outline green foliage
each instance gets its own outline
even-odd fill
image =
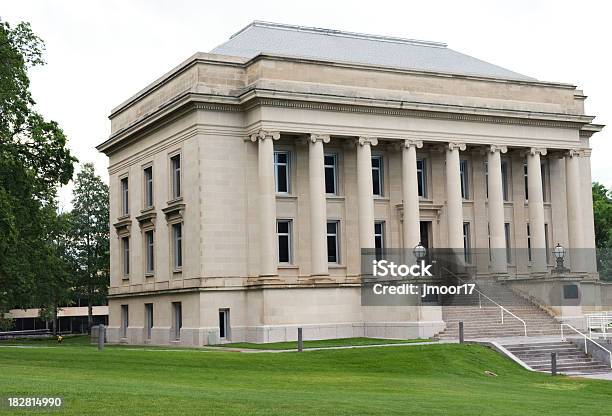
[[[612,192],[603,185],[595,181],[592,185],[595,237],[595,241],[597,249],[597,255],[598,269],[601,279],[606,280],[612,280]]]
[[[7,23],[0,20],[0,313],[15,307],[50,307],[66,296],[65,288],[68,277],[66,265],[59,255],[59,243],[63,228],[58,218],[55,202],[58,186],[69,182],[72,177],[75,159],[66,146],[66,137],[55,121],[46,120],[33,109],[34,101],[29,90],[29,80],[27,72],[30,67],[43,64],[44,43],[32,31],[28,23],[21,23],[13,28]]]
[[[76,177],[73,193],[73,211],[68,215],[69,230],[68,234],[70,242],[66,255],[71,265],[76,290],[79,295],[86,297],[89,308],[89,327],[92,323],[91,305],[105,303],[109,281],[109,227],[108,186],[95,173],[93,164],[85,163]]]

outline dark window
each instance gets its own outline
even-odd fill
[[[530,226],[531,225],[527,224],[527,236],[528,254],[528,260],[531,261],[532,261],[532,257],[531,240],[531,233]]]
[[[229,309],[220,309],[219,312],[219,335],[220,339],[228,339],[229,337]]]
[[[502,187],[503,197],[504,201],[508,201],[510,198],[509,199],[508,186],[508,162],[506,161],[502,161],[501,164],[502,183]]]
[[[327,222],[327,242],[328,262],[333,263],[339,263],[339,240],[338,236],[339,226],[339,222],[335,221]]]
[[[372,167],[373,189],[373,196],[383,196],[382,188],[383,190],[383,160],[381,156],[373,156],[372,159]]]
[[[146,337],[147,339],[151,339],[152,334],[153,322],[153,305],[152,303],[149,303],[145,304],[145,313]]]
[[[464,253],[464,259],[466,263],[470,263],[471,261],[471,242],[470,223],[468,222],[464,222],[463,225],[463,231]]]
[[[123,237],[122,240],[123,262],[123,266],[124,278],[128,278],[130,271],[130,242],[129,237]]]
[[[385,244],[384,243],[384,231],[385,226],[384,221],[377,221],[374,225],[375,248],[376,258],[381,259],[382,258]]]
[[[173,243],[173,259],[174,263],[173,264],[175,269],[180,269],[182,266],[182,255],[183,251],[182,242],[182,223],[177,223],[172,225]]]
[[[150,230],[145,232],[145,236],[146,268],[146,272],[151,275],[154,271],[154,230]]]
[[[290,186],[289,159],[289,152],[275,152],[274,155],[275,173],[276,193],[289,193]]]
[[[327,194],[335,195],[338,193],[337,184],[337,159],[336,155],[325,155],[324,159],[325,171],[325,189]]]
[[[527,202],[529,197],[528,190],[528,167],[527,163],[524,163],[523,168],[524,166],[524,187],[525,199]]]
[[[121,330],[121,336],[124,338],[128,337],[127,336],[127,329],[129,326],[129,310],[128,305],[121,305],[121,317],[122,321]]]
[[[292,232],[292,224],[291,220],[278,220],[277,223],[278,247],[278,259],[279,263],[291,263],[292,259],[292,240],[291,236]]]
[[[144,169],[144,182],[145,196],[145,207],[148,208],[152,207],[154,203],[153,200],[153,172],[152,167],[148,167]]]
[[[469,165],[467,160],[460,160],[460,176],[461,190],[461,194],[463,199],[469,199],[469,176],[468,169]]]
[[[121,188],[122,214],[124,215],[128,215],[129,213],[129,184],[128,179],[129,178],[125,177],[121,179]]]
[[[426,176],[426,161],[423,159],[418,159],[417,162],[417,171],[418,193],[419,197],[425,198],[427,197]]]
[[[182,327],[182,306],[181,302],[172,302],[173,316],[173,324],[174,340],[180,340],[180,331]]]
[[[172,191],[172,195],[173,199],[180,197],[182,193],[181,186],[181,155],[176,155],[171,158],[171,169]]]
[[[506,253],[507,263],[511,263],[512,261],[511,237],[510,228],[510,223],[505,223],[504,225],[505,237],[506,249]]]

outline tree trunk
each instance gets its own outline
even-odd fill
[[[93,325],[93,307],[91,301],[91,296],[88,296],[88,334],[92,333],[91,332],[91,328]]]
[[[53,336],[56,336],[57,334],[57,325],[58,321],[57,312],[57,306],[54,305],[53,310],[52,326],[52,330]]]

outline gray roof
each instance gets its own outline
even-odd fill
[[[249,59],[262,53],[323,60],[328,61],[336,61],[415,70],[530,81],[535,79],[486,62],[450,49],[443,43],[355,33],[332,30],[255,21],[236,33],[226,42],[213,49],[211,53],[243,57]]]

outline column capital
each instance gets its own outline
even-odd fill
[[[448,148],[446,149],[451,151],[455,150],[459,150],[462,151],[466,150],[466,144],[461,142],[450,142],[444,147]]]
[[[361,136],[355,141],[356,145],[361,146],[368,144],[371,146],[376,146],[378,143],[378,138],[374,137],[365,136]]]
[[[329,135],[319,134],[313,134],[315,133],[311,134],[310,135],[307,140],[310,142],[315,143],[318,141],[320,141],[325,144],[330,142],[330,137]]]
[[[586,156],[586,149],[576,148],[572,149],[569,149],[562,154],[566,157],[582,157]]]
[[[532,147],[528,149],[525,152],[526,155],[532,155],[530,156],[540,155],[542,156],[547,155],[547,149],[545,148],[540,148]]]
[[[413,147],[419,149],[423,147],[423,142],[422,140],[404,139],[400,146],[404,148],[408,148]]]
[[[276,131],[271,131],[261,129],[261,130],[257,131],[257,132],[250,135],[250,139],[253,143],[259,140],[263,140],[267,139],[278,140],[280,139],[280,132]]]
[[[503,145],[490,145],[488,146],[487,147],[487,151],[493,153],[497,152],[498,151],[503,154],[506,153],[507,153],[507,146]]]

